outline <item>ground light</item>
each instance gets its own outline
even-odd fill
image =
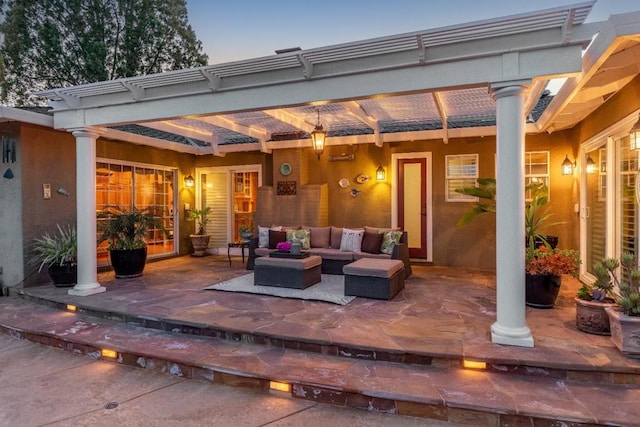
[[[109,349],[101,349],[101,355],[102,357],[111,359],[115,359],[119,356],[118,355],[117,351]]]
[[[466,359],[462,361],[462,364],[463,368],[468,369],[481,370],[485,370],[487,366],[485,362],[480,361],[466,360]]]
[[[76,312],[77,310],[77,306],[69,304],[66,305],[66,310],[70,311],[71,312]]]
[[[291,385],[287,383],[275,381],[270,381],[269,386],[269,390],[271,394],[279,395],[285,397],[291,397]]]

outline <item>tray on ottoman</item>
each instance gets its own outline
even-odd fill
[[[311,253],[307,252],[301,252],[297,254],[286,252],[285,252],[274,251],[269,253],[269,257],[278,258],[300,259],[309,257]]]
[[[288,288],[303,289],[321,281],[321,267],[322,259],[318,256],[309,256],[300,259],[292,258],[260,257],[255,260],[254,277],[254,285],[284,287]]]
[[[401,260],[385,259],[362,258],[343,267],[345,278],[345,295],[389,300],[393,298],[398,292],[404,288],[404,265]]]

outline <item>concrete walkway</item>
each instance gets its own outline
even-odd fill
[[[425,426],[425,419],[390,415],[338,407],[297,399],[289,399],[239,388],[222,386],[203,381],[191,380],[84,357],[61,350],[0,335],[0,425],[25,427],[36,426],[164,426],[346,426]],[[429,420],[431,426],[455,426],[456,424]]]

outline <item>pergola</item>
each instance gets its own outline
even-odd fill
[[[95,144],[97,136],[199,155],[222,155],[226,153],[311,146],[309,135],[315,126],[318,109],[330,145],[374,143],[379,146],[396,141],[439,139],[446,143],[452,139],[472,136],[497,135],[497,206],[497,319],[491,330],[494,343],[533,346],[533,338],[526,324],[524,297],[524,176],[523,163],[525,134],[572,127],[638,74],[638,63],[627,59],[638,53],[639,14],[622,15],[605,22],[585,24],[585,20],[595,0],[548,10],[308,50],[291,49],[268,57],[44,91],[37,94],[47,98],[53,110],[55,128],[72,132],[77,141],[78,249],[78,284],[69,293],[82,296],[104,291],[97,281],[95,249]],[[557,78],[569,78],[545,110],[536,107],[548,81]]]

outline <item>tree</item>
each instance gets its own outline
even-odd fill
[[[205,65],[208,59],[188,20],[185,0],[39,0],[9,0],[0,2],[5,19],[0,25],[3,41],[0,50],[4,64],[4,77],[1,81],[3,102],[16,105],[33,104],[39,101],[29,93],[39,90],[75,85]]]

